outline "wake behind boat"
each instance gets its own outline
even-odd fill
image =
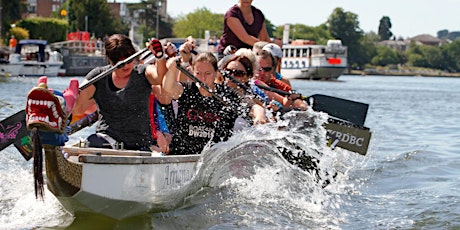
[[[27,76],[58,76],[60,70],[63,64],[62,55],[56,51],[51,51],[46,40],[29,39],[31,40],[20,40],[16,47],[15,53],[9,55],[8,61],[0,64],[0,70],[4,76]]]
[[[294,41],[289,44],[283,45],[283,55],[281,67],[281,72],[282,76],[291,79],[295,78],[298,79],[323,80],[336,79],[347,69],[347,47],[343,46],[341,40],[329,40],[326,45],[310,44],[312,43],[301,40],[299,41]]]

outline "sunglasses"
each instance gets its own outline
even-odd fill
[[[259,68],[259,71],[269,72],[274,68],[272,67],[263,67]]]
[[[246,72],[241,70],[237,70],[233,69],[234,70],[228,69],[224,70],[226,71],[231,75],[237,77],[243,77],[247,74]]]

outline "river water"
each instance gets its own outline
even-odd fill
[[[75,217],[65,211],[51,193],[46,190],[44,202],[35,199],[33,188],[32,161],[27,161],[11,146],[0,152],[0,229],[223,229],[460,229],[460,78],[368,76],[341,76],[339,81],[311,81],[293,80],[292,85],[305,95],[322,94],[368,103],[369,109],[366,124],[373,133],[368,154],[363,156],[340,149],[330,150],[310,141],[309,137],[303,137],[305,143],[324,152],[323,169],[339,172],[335,180],[324,189],[308,180],[310,175],[280,160],[272,159],[251,169],[251,176],[245,177],[225,174],[232,167],[218,167],[225,163],[214,159],[207,165],[213,176],[206,185],[185,200],[184,207],[170,212],[149,214],[123,221],[114,221],[103,217],[90,215]],[[26,95],[38,79],[30,78],[11,78],[0,82],[0,120],[5,118],[24,108]],[[225,152],[241,140],[258,141],[259,136],[246,134],[238,136],[205,157],[224,156]],[[68,82],[68,78],[49,78],[49,86],[63,90]],[[93,132],[93,128],[88,128],[71,136],[71,140],[78,140]],[[274,133],[265,129],[265,138]]]

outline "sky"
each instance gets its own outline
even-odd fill
[[[380,19],[384,16],[388,16],[392,24],[391,30],[395,36],[400,37],[407,38],[422,34],[429,34],[435,36],[439,30],[460,31],[460,0],[351,0],[253,0],[253,6],[261,9],[267,19],[276,26],[299,23],[309,26],[317,26],[327,21],[328,18],[336,7],[341,7],[345,11],[357,14],[360,28],[365,32],[377,32]],[[199,8],[206,8],[215,13],[225,13],[227,9],[238,2],[238,0],[168,0],[167,11],[171,17],[176,17],[180,15],[185,15],[194,11]],[[117,2],[129,2],[131,3],[140,2],[140,0],[117,0]]]

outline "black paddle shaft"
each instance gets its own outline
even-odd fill
[[[143,49],[132,55],[124,60],[117,62],[118,63],[107,70],[101,73],[95,77],[88,81],[82,84],[79,88],[80,92],[81,91],[86,88],[103,78],[105,77],[117,69],[121,68],[127,64],[131,62],[138,57],[149,50],[147,47]]]

